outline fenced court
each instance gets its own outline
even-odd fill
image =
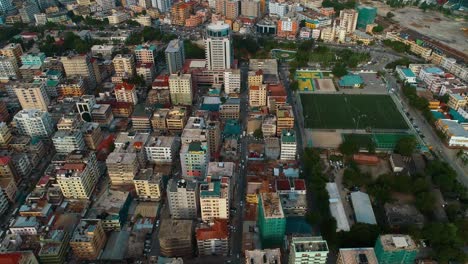
[[[324,90],[326,91],[331,90],[335,90],[332,80],[328,78],[324,79],[324,77],[329,77],[331,72],[316,70],[297,70],[295,75],[295,79],[297,80],[300,93],[301,92],[310,92],[320,90]],[[326,81],[320,81],[322,80],[328,80]],[[323,84],[323,89],[322,87]]]
[[[408,126],[390,97],[386,95],[357,95],[335,94],[301,94],[301,99],[305,125],[306,128],[315,129],[370,129],[407,130]]]

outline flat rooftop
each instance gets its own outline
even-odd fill
[[[151,168],[147,168],[145,169],[140,169],[136,176],[135,176],[134,180],[147,181],[150,183],[157,183],[161,182],[162,175],[158,172],[156,172]]]
[[[339,249],[339,253],[340,257],[343,261],[343,263],[350,264],[359,264],[363,263],[372,264],[377,264],[379,263],[376,256],[373,248],[349,248],[345,249]]]
[[[385,251],[390,251],[409,250],[415,250],[418,248],[414,241],[413,240],[409,235],[397,234],[388,234],[386,235],[382,235],[378,238],[380,241]]]
[[[223,178],[219,180],[214,180],[210,182],[200,183],[200,198],[206,198],[210,197],[221,198],[228,198],[229,192],[229,181],[227,181],[227,178]]]
[[[111,214],[118,214],[129,196],[129,192],[114,190],[109,189],[108,191],[102,193],[102,194],[97,200],[94,204],[91,210],[98,214],[105,212]]]
[[[158,137],[151,137],[149,141],[148,142],[147,147],[158,147],[167,148],[171,147],[176,139],[175,137],[167,136],[160,136]]]
[[[328,252],[328,246],[326,241],[321,238],[323,237],[293,237],[291,243],[294,248],[296,253],[305,252]]]
[[[252,264],[277,263],[281,263],[281,253],[279,248],[275,248],[277,249],[270,249],[258,250],[260,249],[252,250],[247,250],[245,251],[245,255],[246,263]],[[266,258],[266,263],[265,261]]]
[[[106,160],[106,164],[113,164],[117,163],[124,164],[133,164],[137,158],[137,154],[135,153],[125,153],[113,152],[109,154]]]
[[[223,176],[231,177],[234,175],[234,171],[235,165],[233,162],[208,162],[207,176],[217,177],[218,176],[222,177]]]
[[[277,193],[261,193],[260,196],[265,218],[284,218],[283,208],[282,207],[279,196]]]
[[[159,240],[192,240],[193,220],[180,220],[170,219],[166,219],[162,221],[159,233]]]
[[[94,231],[96,230],[97,226],[101,221],[102,220],[94,219],[82,219],[79,223],[73,234],[71,241],[74,242],[87,242],[91,241],[94,235]]]

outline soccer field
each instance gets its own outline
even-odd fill
[[[301,98],[304,118],[306,128],[317,129],[364,129],[368,128],[375,129],[407,129],[408,127],[405,121],[396,107],[389,95],[352,95],[330,94],[301,94]]]

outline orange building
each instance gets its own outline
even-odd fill
[[[184,2],[179,2],[175,4],[174,4],[171,9],[171,16],[172,22],[171,22],[173,25],[184,26],[186,21],[189,17],[193,6],[188,4]]]
[[[297,34],[298,30],[298,24],[297,20],[285,17],[284,17],[277,21],[277,35],[278,37],[287,38],[295,38]]]
[[[203,18],[204,17],[198,14],[194,14],[196,15],[190,15],[190,17],[186,19],[185,24],[186,27],[195,27],[200,25],[201,23],[202,25]]]
[[[75,79],[68,79],[66,82],[59,85],[59,90],[60,96],[65,97],[79,97],[85,94],[85,91],[84,82],[82,78],[79,78]]]

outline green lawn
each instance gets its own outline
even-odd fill
[[[368,128],[375,129],[407,129],[408,127],[406,123],[390,97],[386,95],[357,95],[323,94],[302,94],[301,99],[304,113],[305,127],[315,129],[364,129]]]

